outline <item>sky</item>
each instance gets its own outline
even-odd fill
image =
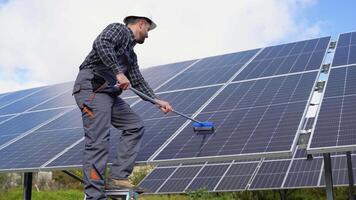
[[[77,75],[79,66],[91,49],[93,41],[100,32],[109,24],[115,22],[121,22],[124,17],[139,10],[148,11],[158,26],[155,30],[151,31],[144,44],[135,46],[141,68],[228,53],[325,36],[332,36],[335,40],[340,33],[352,31],[356,31],[356,12],[352,9],[356,8],[356,1],[350,0],[225,0],[218,1],[192,0],[167,1],[163,0],[132,0],[128,1],[108,0],[103,1],[92,0],[0,0],[0,93],[69,81],[73,81]]]

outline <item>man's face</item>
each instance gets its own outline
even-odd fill
[[[142,19],[141,21],[140,19],[139,25],[139,29],[138,34],[136,40],[137,43],[142,44],[144,43],[145,39],[146,38],[148,37],[148,33],[150,28],[150,24],[144,19]]]

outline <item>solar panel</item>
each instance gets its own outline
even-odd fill
[[[296,134],[306,106],[310,94],[312,90],[318,73],[316,72],[310,72],[295,75],[262,79],[233,83],[227,86],[196,118],[202,121],[213,121],[215,124],[215,133],[210,135],[200,135],[192,134],[191,129],[187,127],[176,136],[153,160],[156,161],[171,159],[194,158],[214,156],[228,156],[241,157],[256,153],[260,154],[286,151],[291,151]]]
[[[220,88],[217,86],[213,87],[201,88],[196,89],[173,92],[158,94],[159,98],[167,101],[174,106],[174,109],[184,114],[190,115],[197,111],[207,100],[213,96],[213,94]],[[163,118],[161,117],[177,116],[173,112],[166,115],[161,112],[156,106],[154,106],[149,102],[142,101],[133,106],[133,110],[140,115],[142,119]]]
[[[59,153],[65,148],[69,147],[73,142],[79,139],[83,136],[83,131],[82,128],[71,129],[64,131],[60,130],[48,131],[37,131],[28,135],[5,148],[0,151],[0,171],[8,171],[22,169],[38,168],[45,163],[50,159]]]
[[[248,184],[251,177],[256,169],[258,162],[247,162],[245,163],[240,163],[232,164],[231,166],[221,180],[221,181],[217,186],[215,190],[216,191],[234,191],[245,190]]]
[[[148,193],[153,193],[158,189],[159,189],[164,182],[173,174],[176,169],[175,167],[169,167],[167,168],[157,168],[151,173],[146,177],[145,176],[145,181],[143,181],[140,185],[141,187],[145,188],[150,192]]]
[[[290,169],[285,183],[283,187],[284,188],[297,188],[314,187],[318,185],[323,160],[321,157],[317,158],[314,158],[312,161],[305,159],[305,157],[301,159],[295,159],[292,164]]]
[[[289,165],[291,161],[289,160],[285,160],[283,161],[269,161],[263,162],[263,163],[260,168],[249,188],[249,190],[265,189],[280,188],[281,188],[284,178],[286,175]]]
[[[253,59],[251,63],[235,78],[235,81],[256,78],[299,72],[319,69],[329,43],[331,37],[325,37],[316,39],[280,45],[265,48],[257,57]]]
[[[205,188],[209,190],[213,190],[229,166],[228,164],[224,165],[215,165],[205,166],[194,179],[187,188],[186,190],[188,191],[192,191],[196,190],[200,188]]]
[[[21,99],[31,95],[34,94],[44,88],[31,88],[33,89],[28,89],[20,91],[13,92],[5,94],[0,99],[0,108],[2,108],[8,105],[17,101],[21,100]]]
[[[335,53],[332,65],[335,66],[339,66],[352,64],[356,64],[356,32],[352,32],[348,33],[345,33],[340,35],[337,43],[337,47]]]
[[[21,134],[30,131],[34,129],[38,129],[42,124],[47,122],[51,120],[53,118],[68,110],[62,109],[57,109],[55,110],[43,111],[39,112],[35,112],[25,113],[17,116],[7,121],[4,121],[0,126],[0,134],[1,132],[0,141],[0,145],[2,145]]]
[[[185,190],[185,189],[192,180],[196,175],[199,172],[200,168],[199,166],[183,166],[179,168],[178,168],[169,178],[165,183],[158,191],[160,193],[179,193]]]
[[[343,156],[335,156],[331,157],[332,170],[333,184],[339,186],[344,185],[344,186],[349,184],[348,178],[348,174],[347,163],[345,155],[341,155]],[[352,160],[353,166],[352,164],[353,170],[353,174],[355,174],[356,172],[356,167],[354,163],[356,163],[356,156],[354,155],[352,155]],[[325,186],[324,169],[322,169],[322,175],[320,183],[320,186]],[[356,180],[355,176],[354,175],[354,184]]]
[[[159,89],[158,92],[165,91],[181,89],[202,86],[225,83],[227,81],[251,58],[258,52],[258,48],[254,50],[246,51],[235,53],[227,54],[219,56],[208,57],[201,60],[166,84]]]
[[[35,106],[52,98],[66,90],[69,90],[70,85],[67,83],[63,84],[59,84],[47,87],[44,88],[34,94],[27,96],[27,97],[15,102],[0,109],[0,115],[12,114],[17,113],[23,112]]]
[[[176,75],[183,71],[191,65],[195,63],[198,60],[189,60],[191,61],[187,61],[169,64],[152,67],[148,68],[142,69],[142,74],[146,80],[152,88],[156,88],[158,87]]]
[[[317,153],[339,151],[343,150],[346,151],[356,145],[356,138],[354,134],[356,130],[356,125],[355,121],[356,111],[355,105],[356,101],[356,88],[354,82],[356,79],[356,67],[354,66],[346,67],[332,68],[326,85],[325,92],[320,108],[315,127],[311,136],[311,139],[308,146],[309,153]]]

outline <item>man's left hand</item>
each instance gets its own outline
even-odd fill
[[[167,102],[162,100],[155,99],[159,106],[162,112],[166,113],[164,114],[171,112],[173,109],[171,105]]]

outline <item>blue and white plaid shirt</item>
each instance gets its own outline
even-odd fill
[[[106,69],[112,71],[115,75],[119,73],[124,73],[130,81],[131,85],[135,88],[139,90],[149,96],[153,98],[157,98],[152,89],[149,85],[144,79],[139,69],[137,62],[137,57],[133,49],[136,44],[133,33],[128,27],[123,24],[118,23],[114,23],[107,26],[99,35],[95,40],[93,44],[93,48],[82,64],[79,69],[96,68],[100,67],[102,71]]]

